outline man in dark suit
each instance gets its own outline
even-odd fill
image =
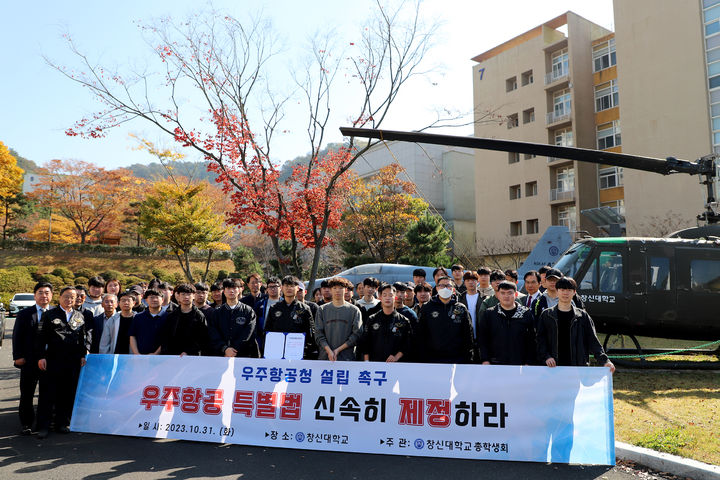
[[[81,367],[85,365],[85,359],[89,345],[89,326],[93,321],[92,314],[88,311],[83,312],[73,309],[77,291],[72,287],[65,287],[60,291],[59,306],[47,311],[42,315],[37,336],[36,351],[38,367],[45,374],[41,374],[37,417],[38,438],[45,438],[48,434],[51,419],[54,411],[55,429],[60,433],[68,433],[76,389]]]
[[[26,435],[31,434],[35,416],[33,401],[40,374],[35,355],[35,346],[39,320],[44,312],[49,308],[53,295],[52,284],[45,282],[40,282],[35,285],[34,289],[35,305],[26,308],[19,312],[14,323],[12,342],[14,366],[20,369],[20,393],[19,414],[22,427],[21,434]]]

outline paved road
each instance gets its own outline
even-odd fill
[[[652,477],[625,467],[551,465],[532,463],[459,460],[293,450],[204,443],[173,440],[152,440],[140,438],[73,433],[65,435],[52,434],[42,442],[33,437],[19,436],[19,424],[17,413],[19,373],[12,365],[10,337],[14,320],[7,321],[8,340],[0,351],[0,478],[4,480],[17,479],[68,479],[87,478],[96,480],[114,478],[132,479],[176,478],[180,479],[201,478],[223,479],[227,478],[315,480],[336,479],[370,479],[374,480],[490,478],[529,479],[603,479],[614,480]]]

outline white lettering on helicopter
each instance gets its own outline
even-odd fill
[[[579,295],[583,302],[596,303],[615,303],[615,296],[601,295]]]

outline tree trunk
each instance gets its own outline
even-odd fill
[[[6,239],[6,234],[7,226],[9,222],[9,199],[5,199],[3,203],[4,203],[5,208],[4,215],[4,220],[2,230],[2,245],[3,249],[5,247]]]
[[[287,268],[284,263],[284,255],[283,255],[279,245],[279,241],[278,237],[273,236],[271,239],[272,245],[278,260],[278,267],[281,278],[282,277],[287,275]]]
[[[205,283],[206,281],[212,256],[213,255],[213,251],[214,250],[210,249],[208,251],[208,255],[206,263],[205,270],[202,276],[202,282]]]

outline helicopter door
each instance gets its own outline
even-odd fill
[[[646,321],[649,325],[656,325],[664,328],[675,323],[677,319],[677,281],[675,270],[674,250],[672,246],[649,248],[645,258],[647,266],[646,275],[646,292],[647,296]]]
[[[720,329],[720,322],[718,315],[718,305],[720,305],[720,249],[690,249],[678,248],[676,251],[678,279],[678,317],[671,328],[679,338],[708,338],[715,340],[714,336]]]
[[[593,251],[593,257],[582,279],[578,285],[578,293],[586,304],[587,309],[599,328],[603,331],[614,331],[614,325],[617,321],[627,317],[628,302],[624,295],[625,277],[623,252],[603,246]]]

